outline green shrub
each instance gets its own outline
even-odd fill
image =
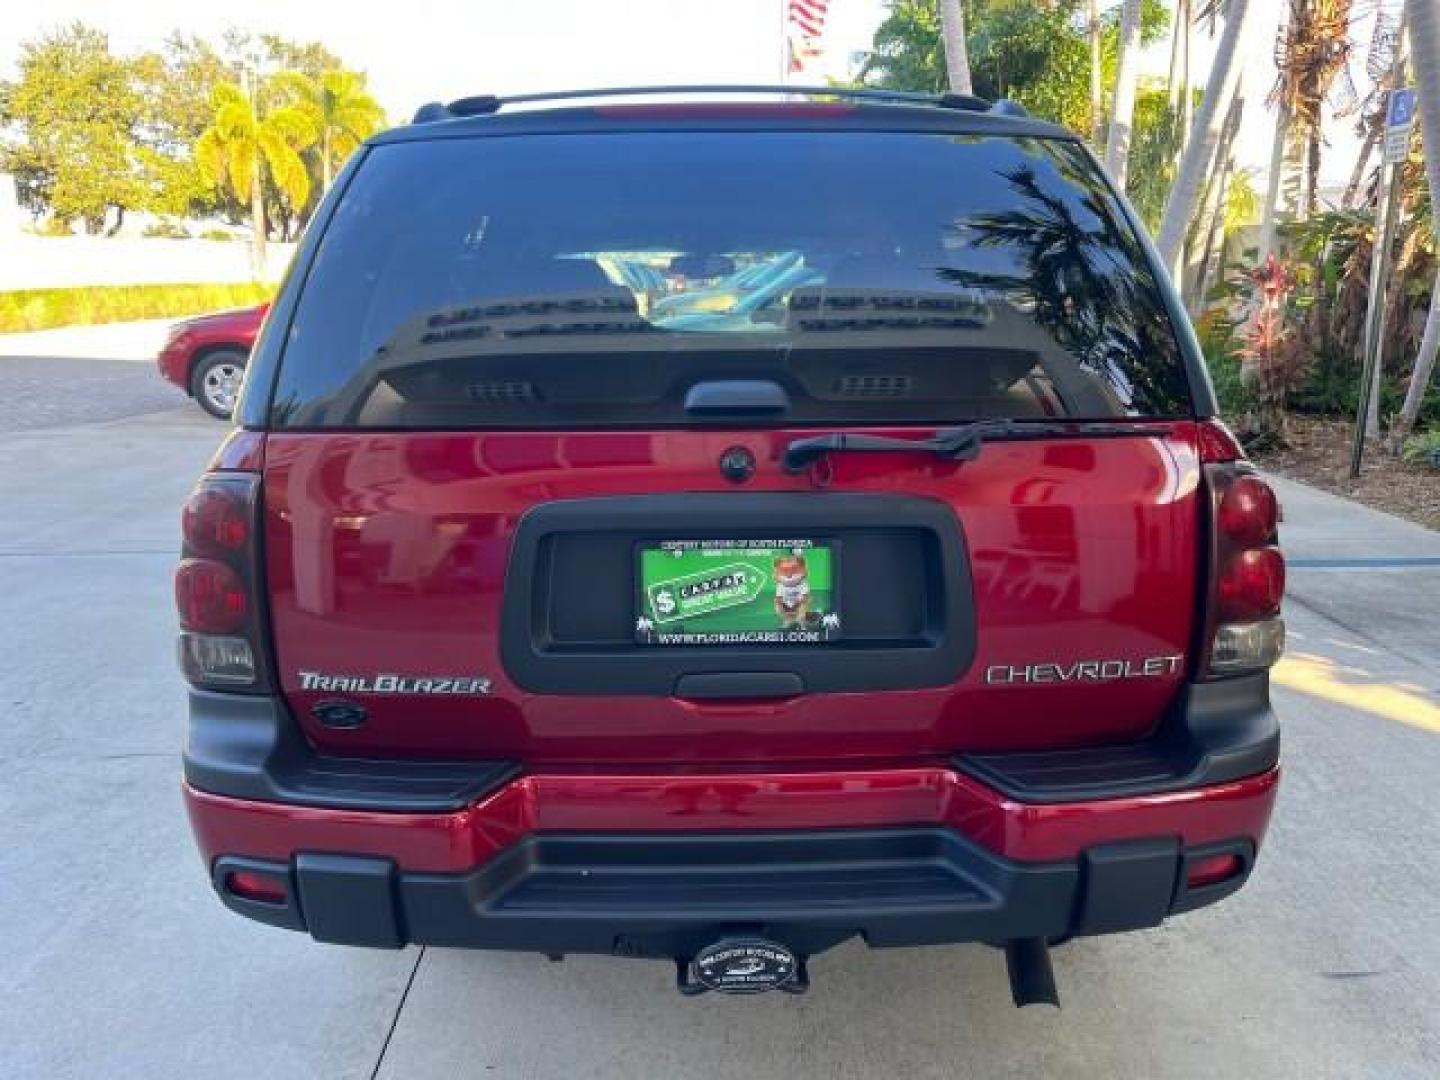
[[[189,315],[228,308],[251,306],[273,297],[275,285],[254,282],[235,284],[171,284],[20,290],[0,293],[0,332],[30,331],[57,327]]]
[[[1414,436],[1406,440],[1401,453],[1402,459],[1408,462],[1429,465],[1440,470],[1440,430],[1434,430],[1423,434]]]
[[[150,238],[187,239],[189,234],[183,225],[171,218],[162,217],[148,224],[143,231],[144,236]]]
[[[1239,358],[1227,352],[1205,348],[1205,357],[1222,417],[1233,423],[1246,424],[1257,407],[1257,397],[1253,390],[1246,386],[1241,376],[1241,363]]]
[[[1357,412],[1361,377],[1360,363],[1352,357],[1338,356],[1330,350],[1323,350],[1289,401],[1295,412],[1332,417],[1353,418]],[[1408,372],[1403,376],[1388,372],[1382,377],[1379,410],[1382,418],[1394,416],[1401,408],[1408,389]],[[1440,383],[1432,382],[1422,399],[1418,422],[1420,428],[1440,426]]]
[[[211,241],[231,241],[236,239],[235,235],[222,228],[216,227],[211,227],[202,231],[199,235],[199,239]]]

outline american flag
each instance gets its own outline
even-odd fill
[[[829,0],[788,0],[787,22],[795,28],[801,38],[816,39],[822,36]]]

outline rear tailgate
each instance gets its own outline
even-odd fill
[[[802,111],[756,132],[732,117],[647,131],[635,117],[561,115],[547,130],[497,138],[508,121],[405,132],[368,151],[265,332],[284,347],[264,408],[266,556],[277,670],[285,697],[313,742],[336,753],[517,758],[540,763],[696,765],[916,758],[961,750],[1069,746],[1140,735],[1158,722],[1183,679],[1192,636],[1200,543],[1194,369],[1149,255],[1086,152],[1069,138],[987,132],[983,122],[932,109],[954,131],[874,130],[897,112],[879,109],[841,131]],[[678,542],[721,552],[738,542],[814,556],[803,573],[759,566],[768,591],[745,602],[825,641],[658,642],[637,574],[644,550]],[[1127,421],[1138,434],[992,441],[966,463],[912,453],[832,454],[797,476],[779,466],[791,440],[825,431],[921,439],[948,425],[991,417],[1038,423]],[[754,475],[722,475],[721,456],[737,446],[754,455]],[[332,699],[364,705],[333,710],[345,727],[320,723]],[[755,578],[720,576],[695,587],[723,589]]]
[[[704,432],[279,435],[269,438],[265,479],[267,558],[278,665],[284,692],[315,744],[336,752],[411,753],[578,763],[799,761],[843,757],[900,758],[966,749],[1077,745],[1141,734],[1155,724],[1182,679],[1192,633],[1198,550],[1198,464],[1192,425],[1164,424],[1154,438],[1066,439],[988,445],[976,461],[958,465],[900,455],[836,458],[827,490],[783,474],[776,463],[784,444],[805,432]],[[558,500],[653,500],[663,509],[669,493],[712,493],[724,506],[760,491],[790,492],[794,510],[847,493],[876,500],[874,520],[859,524],[845,515],[817,531],[845,542],[847,530],[874,531],[896,494],[932,503],[959,523],[970,586],[907,646],[921,652],[973,637],[960,669],[940,667],[930,686],[734,701],[676,699],[669,692],[584,693],[564,681],[565,641],[544,640],[553,611],[530,611],[524,648],[560,652],[561,693],[522,690],[501,654],[502,609],[517,527],[527,512]],[[596,590],[619,585],[621,629],[586,646],[613,665],[632,657],[698,671],[717,667],[714,645],[660,651],[626,638],[638,609],[631,563],[606,559],[591,546],[596,565],[575,568]],[[867,565],[857,541],[840,568],[840,609],[854,622],[846,596],[864,597],[875,575],[897,574],[884,547],[868,549],[887,565]],[[370,718],[360,729],[332,730],[314,719],[314,706],[337,697],[363,701]],[[721,477],[716,461],[733,445],[751,448],[761,467],[743,496]],[[761,652],[772,669],[799,669],[794,652],[748,648],[724,651],[723,670],[752,671]],[[867,642],[843,640],[800,649],[838,651],[850,664],[863,660]],[[736,519],[727,536],[762,536],[765,525]],[[539,594],[549,609],[573,602],[574,588]],[[772,523],[776,538],[795,533],[793,514]],[[912,569],[917,582],[929,573],[923,554]],[[687,521],[675,519],[668,532],[687,533]]]

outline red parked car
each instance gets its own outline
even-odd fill
[[[157,357],[157,365],[162,376],[182,388],[213,416],[227,420],[231,418],[250,352],[270,305],[266,303],[255,307],[208,314],[175,323]]]
[[[1063,938],[1146,928],[1232,894],[1250,877],[1277,792],[1279,733],[1267,681],[1283,642],[1277,500],[1222,424],[1191,327],[1136,217],[1078,138],[1004,103],[827,88],[818,102],[786,87],[759,101],[563,101],[512,111],[513,99],[467,98],[368,141],[316,213],[252,357],[234,431],[187,502],[176,590],[190,700],[184,795],[218,897],[235,912],[327,942],[383,947],[423,944],[673,961],[682,993],[805,990],[813,957],[853,937],[877,948],[971,941],[1003,947],[1017,1004],[1057,1000],[1047,950]]]

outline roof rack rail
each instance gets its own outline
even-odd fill
[[[446,104],[434,102],[422,106],[415,114],[413,123],[423,123],[452,118],[492,115],[508,105],[593,98],[681,94],[692,95],[728,94],[773,94],[793,96],[842,98],[861,101],[896,102],[1017,117],[1029,116],[1023,107],[1013,101],[1003,100],[993,103],[977,96],[951,93],[934,94],[878,88],[859,88],[757,84],[702,85],[690,85],[622,87],[530,93],[512,95],[480,95],[461,98]]]

